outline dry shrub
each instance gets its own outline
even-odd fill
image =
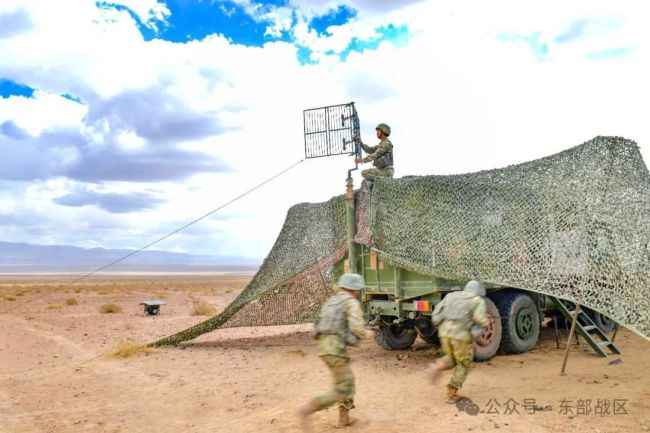
[[[302,349],[287,349],[289,350],[285,350],[281,353],[285,356],[292,357],[298,357],[303,358],[307,355],[306,354]]]
[[[4,296],[3,294],[3,299],[7,300],[8,301],[15,301],[16,299],[16,297],[12,295],[5,294]]]
[[[190,315],[195,316],[210,316],[215,315],[217,311],[215,307],[203,301],[199,301],[194,303],[190,313]]]
[[[104,356],[108,358],[126,358],[134,356],[143,353],[149,353],[155,351],[149,347],[145,344],[129,340],[119,340],[115,345],[104,352]]]
[[[68,306],[74,305],[78,305],[78,302],[76,298],[68,298],[66,301],[66,305],[70,305]]]
[[[115,313],[119,313],[122,312],[122,308],[116,304],[110,303],[109,304],[105,304],[100,307],[99,311],[103,314]]]
[[[62,305],[54,304],[49,304],[46,308],[46,310],[59,310],[63,308],[63,306]]]

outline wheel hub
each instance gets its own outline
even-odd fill
[[[518,336],[524,340],[530,338],[533,334],[535,330],[535,322],[533,314],[537,314],[536,313],[527,308],[521,310],[517,313],[516,320],[516,331]]]
[[[489,345],[494,335],[495,330],[494,319],[490,319],[488,326],[484,330],[482,334],[475,340],[475,343],[480,346],[485,346]]]

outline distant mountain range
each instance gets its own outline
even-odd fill
[[[134,250],[118,249],[92,248],[88,249],[72,246],[53,245],[49,246],[21,243],[0,242],[0,273],[61,272],[90,272],[130,254]],[[146,250],[133,255],[121,262],[107,268],[104,272],[135,272],[139,271],[164,272],[249,272],[257,270],[261,263],[258,259],[235,256],[199,255],[153,250]]]

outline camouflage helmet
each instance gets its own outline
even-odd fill
[[[476,280],[472,280],[465,284],[465,291],[472,293],[477,296],[481,296],[482,297],[486,295],[485,285],[481,282]]]
[[[364,278],[360,275],[353,273],[345,273],[339,278],[338,282],[338,286],[345,289],[356,291],[362,290],[365,284]]]
[[[376,129],[380,130],[386,134],[386,136],[390,136],[391,132],[391,130],[390,126],[384,123],[381,123],[377,125],[375,129]]]

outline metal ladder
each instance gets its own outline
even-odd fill
[[[576,330],[599,356],[604,357],[608,356],[604,349],[608,349],[613,354],[621,354],[621,352],[600,328],[594,324],[588,314],[581,308],[577,317]],[[550,296],[549,297],[566,320],[570,323],[573,321],[573,316],[575,312],[575,303]]]

